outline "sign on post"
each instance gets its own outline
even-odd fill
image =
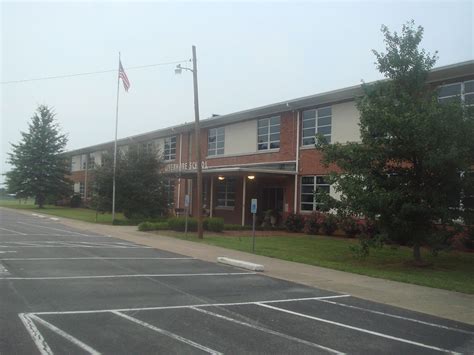
[[[257,204],[257,199],[251,199],[251,212],[253,216],[252,233],[252,249],[254,253],[255,251],[255,226],[256,222]]]
[[[251,199],[251,212],[252,214],[256,214],[257,212],[257,199]]]

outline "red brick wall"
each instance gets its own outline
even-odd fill
[[[232,165],[274,162],[295,160],[296,130],[296,113],[290,112],[281,113],[280,130],[280,148],[278,152],[274,152],[264,153],[260,152],[256,153],[250,153],[247,155],[228,157],[215,157],[206,159],[207,149],[208,129],[201,130],[201,141],[202,159],[207,161],[209,167],[213,166]]]

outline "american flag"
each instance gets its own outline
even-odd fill
[[[121,61],[119,61],[119,78],[123,79],[122,80],[123,85],[126,92],[128,92],[128,90],[130,87],[130,83],[128,78],[123,68]]]

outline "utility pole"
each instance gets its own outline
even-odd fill
[[[196,152],[197,174],[197,187],[196,191],[197,197],[197,205],[198,237],[199,239],[203,239],[203,230],[202,207],[202,176],[201,153],[200,131],[199,116],[199,109],[198,90],[197,67],[196,50],[196,46],[192,45],[193,65],[193,71],[194,100],[195,122],[195,146]]]

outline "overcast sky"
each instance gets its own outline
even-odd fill
[[[383,23],[393,30],[399,30],[402,24],[411,19],[425,28],[425,35],[422,46],[430,52],[439,51],[438,66],[474,59],[473,24],[474,1],[423,1],[267,2],[97,2],[15,2],[1,3],[1,82],[67,74],[116,69],[120,50],[124,68],[191,59],[191,45],[197,45],[201,118],[242,110],[352,85],[381,78],[374,66],[374,57],[370,49],[384,50],[380,27]],[[38,104],[45,104],[54,108],[63,131],[69,135],[68,150],[113,140],[114,131],[117,73],[103,74],[1,85],[1,169],[3,173],[10,168],[5,162],[10,142],[18,142]],[[128,95],[121,89],[119,123],[119,138],[194,120],[191,73],[185,72],[180,76],[174,75],[174,64],[144,69],[126,70],[131,83]]]

